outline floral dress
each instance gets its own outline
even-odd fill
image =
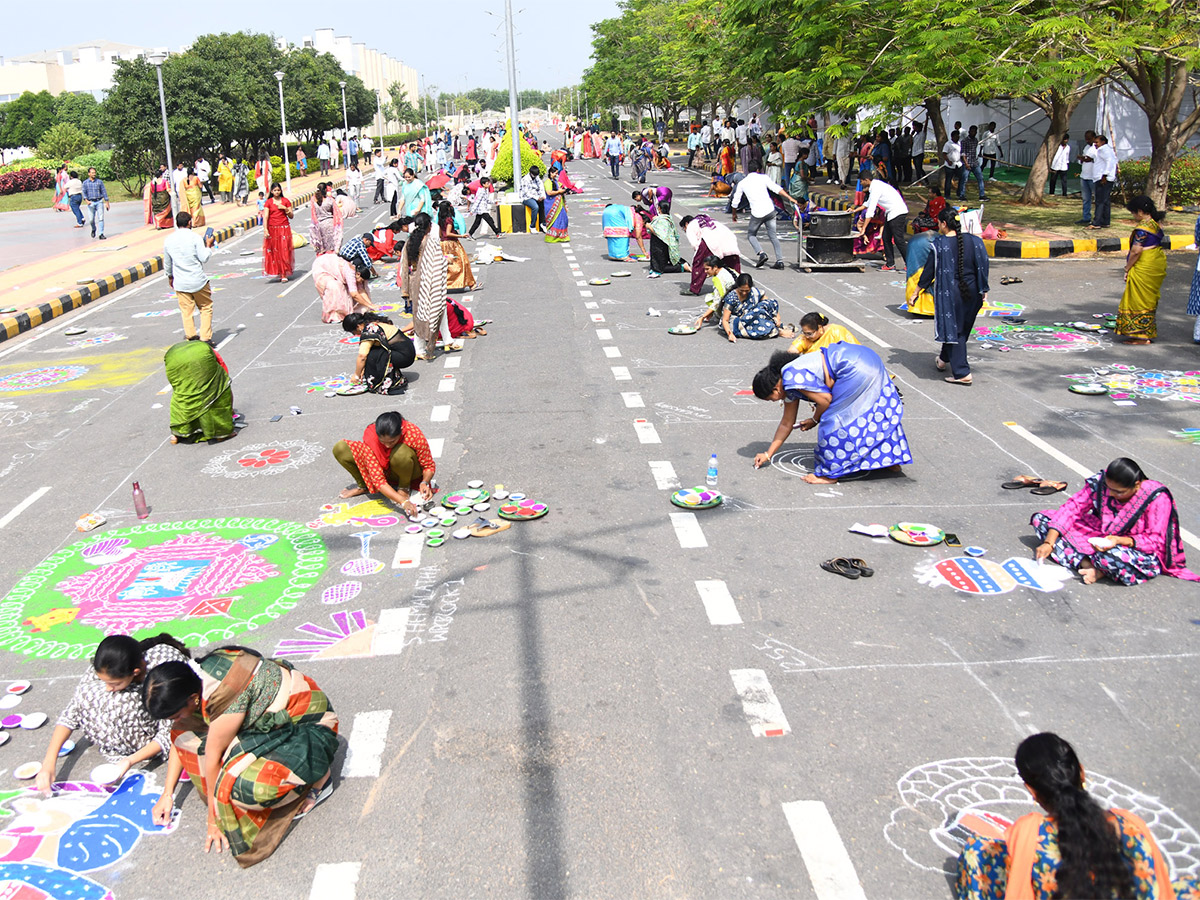
[[[773,338],[778,334],[776,320],[779,310],[778,303],[774,298],[764,295],[758,287],[752,287],[747,298],[743,301],[735,289],[724,296],[724,305],[730,310],[729,330],[736,338],[757,339]]]

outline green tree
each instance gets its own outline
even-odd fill
[[[4,129],[0,136],[0,144],[6,148],[35,147],[45,132],[55,124],[54,107],[54,99],[47,90],[36,94],[26,91],[14,100],[7,104]]]
[[[510,120],[509,126],[497,150],[497,155],[491,171],[491,176],[494,180],[504,182],[510,185],[515,184],[512,171],[512,139],[513,131]],[[530,167],[536,165],[542,168],[544,175],[544,164],[539,154],[530,147],[526,141],[522,139],[519,144],[521,164],[521,173],[522,177],[529,172]]]
[[[385,110],[385,116],[390,120],[404,124],[413,124],[419,121],[421,117],[408,98],[405,86],[398,82],[394,82],[388,88],[388,93],[391,99]]]
[[[47,130],[40,139],[37,150],[39,156],[43,158],[68,160],[91,152],[95,147],[95,139],[71,123],[60,123]]]
[[[106,133],[100,104],[92,94],[63,93],[54,99],[54,112],[57,123],[69,123],[87,134],[98,137]]]

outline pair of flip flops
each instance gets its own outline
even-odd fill
[[[835,558],[821,562],[820,567],[824,570],[851,579],[856,579],[860,577],[871,577],[874,573],[874,569],[866,565],[864,560],[857,558]]]
[[[1005,276],[1001,278],[1001,284],[1005,285],[1022,283],[1023,280],[1021,278],[1014,276]]]
[[[1054,481],[1043,479],[1037,476],[1021,475],[1011,481],[1002,483],[1001,488],[1008,490],[1031,489],[1031,494],[1042,495],[1049,495],[1063,491],[1068,486],[1067,482]]]

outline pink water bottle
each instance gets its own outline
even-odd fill
[[[139,519],[144,519],[148,517],[149,511],[146,501],[145,495],[139,484],[136,480],[133,484],[133,501],[135,510]]]

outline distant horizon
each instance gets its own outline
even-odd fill
[[[72,0],[56,4],[52,25],[41,17],[16,17],[11,28],[0,34],[0,56],[7,60],[102,40],[152,49],[165,47],[175,53],[203,34],[244,31],[266,33],[295,44],[325,27],[416,69],[428,90],[454,95],[475,88],[508,89],[502,5],[473,2],[448,19],[439,7],[426,4],[404,11],[405,33],[430,36],[431,40],[409,40],[366,15],[349,20],[328,12],[328,5],[310,0],[294,0],[286,5],[288,24],[281,27],[273,14],[262,25],[247,17],[244,4],[215,0],[204,7],[209,25],[190,29],[185,25],[165,29],[160,19],[143,15],[144,5],[118,0],[101,7]],[[562,26],[561,7],[547,0],[525,0],[514,9],[518,88],[547,91],[579,83],[590,61],[591,29],[583,22],[568,29]],[[596,20],[618,15],[616,0],[601,0],[594,13]],[[470,54],[447,50],[446,44],[466,46]],[[466,31],[452,40],[444,36],[447,30],[460,31]]]

